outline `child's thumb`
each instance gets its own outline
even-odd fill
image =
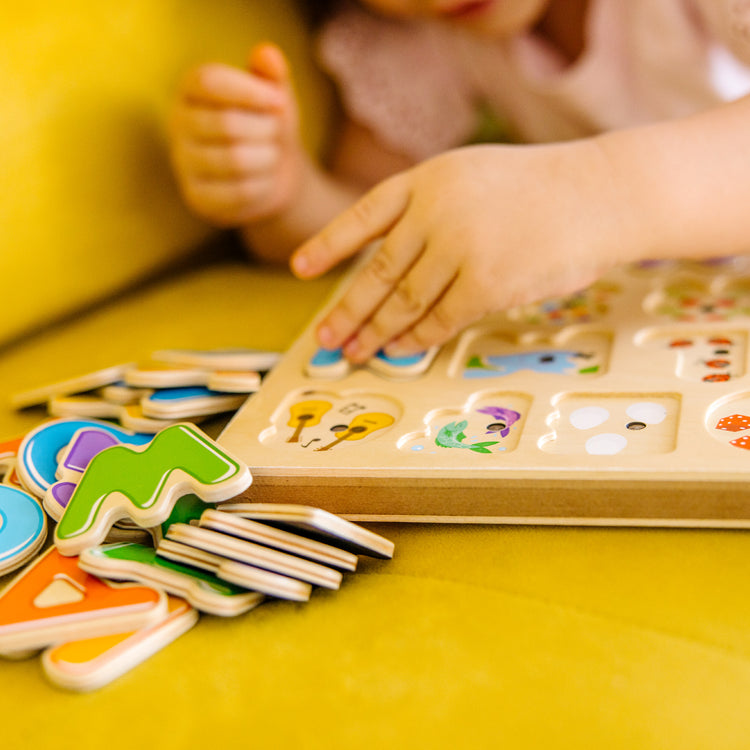
[[[278,46],[269,42],[264,42],[253,48],[250,53],[248,63],[249,70],[259,76],[275,82],[284,84],[289,82],[290,76],[290,71],[288,63],[284,54]]]

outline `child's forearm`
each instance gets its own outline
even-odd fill
[[[305,161],[303,177],[298,194],[288,207],[270,218],[250,224],[239,229],[247,249],[254,257],[273,262],[286,262],[295,248],[315,233],[329,221],[352,204],[364,190],[326,171],[309,160]]]
[[[702,258],[750,253],[750,97],[692,116],[637,128],[609,133],[597,138],[634,230],[629,240],[632,244],[627,254],[633,260],[650,258],[657,259]]]

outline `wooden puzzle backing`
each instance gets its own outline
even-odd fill
[[[635,525],[750,526],[750,376],[747,365],[750,328],[750,262],[742,258],[702,263],[652,263],[619,269],[577,295],[498,313],[473,326],[435,352],[394,362],[382,357],[357,369],[318,348],[313,334],[318,315],[223,432],[219,442],[250,465],[255,480],[245,495],[256,502],[308,503],[357,520],[392,520]]]

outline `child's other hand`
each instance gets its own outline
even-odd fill
[[[285,57],[278,47],[265,42],[250,52],[248,72],[222,64],[206,64],[193,69],[185,77],[171,120],[171,152],[177,178],[186,201],[197,214],[219,226],[234,227],[267,218],[284,209],[293,199],[301,177],[304,159],[298,135],[298,110]]]
[[[317,329],[320,344],[329,350],[344,345],[344,353],[352,362],[364,362],[383,346],[390,355],[413,353],[445,342],[457,332],[490,312],[580,290],[625,257],[633,246],[631,224],[623,215],[627,202],[618,200],[616,182],[595,140],[547,146],[475,146],[448,152],[383,182],[297,250],[291,268],[302,278],[315,278],[375,239],[383,238],[382,244]]]

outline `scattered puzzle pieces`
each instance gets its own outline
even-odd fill
[[[182,363],[179,371],[207,367],[206,384],[221,384],[227,392],[213,392],[200,385],[187,388],[135,388],[124,383],[122,367],[22,394],[15,402],[20,406],[47,402],[50,409],[66,416],[45,422],[24,436],[0,445],[0,576],[33,560],[0,593],[0,655],[9,659],[26,658],[45,648],[41,661],[46,677],[61,688],[89,691],[111,682],[178,637],[198,621],[198,610],[222,616],[241,615],[270,597],[306,602],[315,586],[338,589],[344,573],[356,570],[357,553],[370,554],[369,543],[385,544],[383,557],[392,555],[392,543],[321,510],[287,506],[279,529],[273,518],[254,520],[205,508],[240,495],[253,481],[248,468],[190,423],[168,423],[177,414],[215,413],[217,402],[233,410],[259,382],[241,368],[270,369],[278,358],[276,354],[243,350],[214,353],[167,351]],[[322,446],[326,451],[345,441],[358,440],[393,423],[391,414],[370,413],[360,404],[333,401],[344,429],[331,429],[331,440]],[[46,537],[47,515],[58,521],[53,547],[35,558]],[[316,426],[307,403],[305,413],[291,418],[297,431]],[[144,429],[135,432],[92,417],[111,417]],[[135,531],[159,546],[113,540],[128,538]],[[173,541],[182,529],[189,544]],[[159,412],[159,417],[146,416],[144,406]],[[196,398],[213,402],[195,408]]]
[[[153,361],[145,366],[132,363],[122,364],[37,387],[10,396],[13,408],[47,405],[50,415],[65,417],[116,419],[127,429],[154,434],[171,423],[232,412],[243,404],[248,394],[258,391],[264,373],[274,368],[280,353],[246,349],[206,351],[190,350],[162,350],[153,354]]]

